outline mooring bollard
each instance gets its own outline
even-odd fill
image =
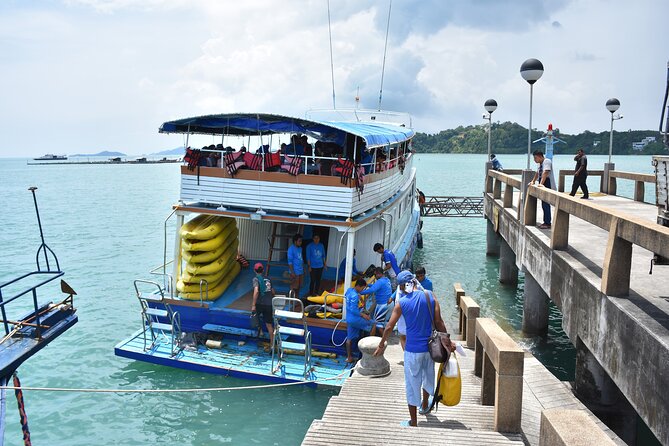
[[[374,356],[374,353],[379,345],[381,338],[376,336],[370,336],[361,339],[358,343],[358,348],[362,354],[362,358],[358,363],[355,370],[360,375],[372,377],[378,377],[388,375],[390,372],[390,364],[382,354],[378,356]]]

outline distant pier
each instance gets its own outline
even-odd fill
[[[132,160],[127,160],[119,158],[113,158],[106,160],[97,160],[89,161],[91,160],[81,161],[37,161],[39,162],[31,161],[27,162],[28,165],[107,165],[109,164],[114,165],[137,164],[143,165],[146,164],[157,164],[182,163],[182,159],[175,159],[163,158],[158,160],[154,159],[141,158]]]

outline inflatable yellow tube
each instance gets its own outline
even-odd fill
[[[333,295],[325,296],[329,293],[327,291],[322,294],[323,295],[308,297],[308,301],[315,303],[320,304],[327,303],[325,304],[339,303],[343,303],[344,301],[343,297]]]
[[[196,251],[182,250],[182,257],[186,262],[195,263],[209,263],[219,258],[225,251],[228,246],[237,241],[238,231],[236,226],[233,231],[220,247],[212,251],[203,251],[205,252]]]
[[[210,284],[208,296],[203,296],[204,300],[212,301],[217,299],[222,294],[238,275],[241,270],[241,266],[236,262],[234,262],[233,268],[228,275],[223,278],[220,282],[212,287]],[[197,286],[197,292],[180,292],[180,297],[190,300],[200,300],[199,286]],[[184,282],[179,281],[177,284],[177,289],[179,289],[179,284]]]
[[[180,235],[183,239],[194,240],[209,240],[215,237],[230,225],[235,223],[235,218],[201,215],[182,225],[180,231]]]
[[[238,244],[236,241],[227,247],[219,258],[210,263],[186,263],[185,271],[192,275],[209,275],[214,274],[220,271],[230,262],[235,260],[237,254]]]
[[[229,225],[225,229],[213,238],[208,240],[191,240],[183,239],[181,243],[183,249],[190,251],[213,251],[223,245],[233,232],[237,230],[236,225]]]
[[[185,272],[181,275],[180,281],[187,285],[190,284],[194,284],[199,285],[201,280],[206,280],[207,283],[212,284],[217,284],[233,267],[232,263],[228,263],[225,267],[214,273],[205,275],[201,274],[195,275]]]

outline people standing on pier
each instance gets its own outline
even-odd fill
[[[391,250],[386,250],[381,243],[376,243],[373,248],[374,251],[381,255],[382,264],[383,270],[387,273],[392,286],[394,290],[397,286],[397,275],[401,272],[397,262],[396,258],[394,254]]]
[[[258,262],[254,267],[255,275],[252,280],[253,290],[253,298],[251,312],[260,315],[263,322],[269,334],[270,342],[270,346],[273,345],[274,336],[273,323],[273,315],[272,300],[274,296],[274,291],[270,279],[263,276],[264,269],[262,263]],[[259,325],[259,336],[262,336],[262,325]]]
[[[431,291],[418,290],[415,288],[418,283],[412,273],[408,271],[402,271],[398,276],[398,286],[403,289],[404,295],[397,303],[383,333],[381,340],[374,354],[376,356],[382,354],[386,347],[386,342],[400,316],[404,316],[406,323],[406,330],[407,336],[404,354],[404,369],[407,403],[411,420],[401,423],[405,426],[417,426],[417,409],[420,405],[420,414],[424,415],[428,413],[430,406],[430,396],[434,394],[435,382],[435,364],[428,351],[428,340],[432,333],[432,322],[437,330],[447,332],[445,324],[441,316],[439,304]],[[451,349],[456,348],[453,343]]]
[[[586,181],[588,173],[587,170],[587,158],[585,154],[583,149],[578,149],[577,153],[573,160],[577,162],[576,163],[574,177],[572,188],[570,195],[574,197],[579,187],[580,187],[583,193],[582,199],[589,199],[589,193]]]
[[[320,237],[318,234],[314,234],[312,238],[313,241],[307,246],[306,251],[307,264],[310,274],[310,281],[309,296],[313,296],[320,295],[321,291],[321,282],[322,274],[327,265],[326,252],[324,246],[320,241]]]
[[[352,356],[352,342],[359,339],[361,335],[361,331],[369,331],[372,336],[375,334],[376,325],[371,321],[369,314],[362,312],[359,306],[360,298],[360,294],[368,284],[364,279],[361,278],[356,280],[354,287],[349,288],[345,294],[347,332],[346,346],[347,356],[346,362],[349,363],[355,362]]]
[[[294,291],[295,298],[300,299],[300,289],[303,283],[304,265],[302,251],[302,236],[296,233],[293,237],[293,243],[289,248],[287,254],[291,282],[290,285],[290,289]]]
[[[419,282],[422,287],[426,290],[433,291],[433,286],[432,282],[426,275],[426,271],[424,267],[420,267],[416,270],[415,275],[416,273],[416,278]]]
[[[539,165],[538,169],[533,178],[530,185],[537,181],[539,182],[539,186],[541,186],[552,189],[555,189],[555,182],[553,174],[552,161],[544,156],[544,153],[540,150],[536,150],[533,154],[534,161]],[[551,207],[549,203],[542,201],[543,219],[543,223],[538,227],[541,229],[551,229]]]

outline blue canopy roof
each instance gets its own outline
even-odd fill
[[[412,129],[393,124],[377,122],[317,121],[279,115],[265,114],[236,113],[211,115],[189,118],[166,122],[162,124],[159,131],[163,133],[223,134],[230,135],[251,135],[281,133],[303,133],[321,141],[335,142],[339,144],[343,144],[348,134],[364,138],[368,148],[400,143],[413,137],[415,133]]]

